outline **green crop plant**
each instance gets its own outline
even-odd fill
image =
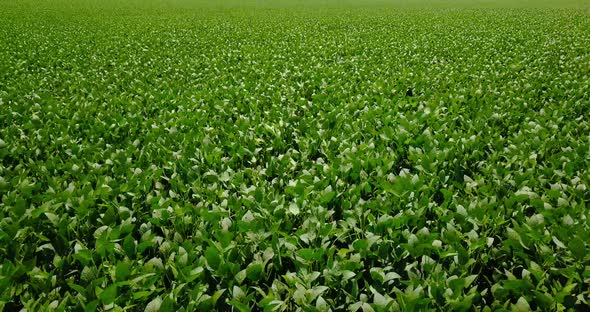
[[[196,1],[0,0],[0,311],[492,311],[573,311],[588,308],[590,299],[590,190],[590,13],[587,1],[465,0],[322,0]]]

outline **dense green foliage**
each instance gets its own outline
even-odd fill
[[[309,311],[470,310],[561,310],[582,308],[590,303],[590,191],[590,14],[583,1],[541,1],[538,8],[526,8],[532,1],[435,1],[309,2],[298,0],[232,2],[150,1],[1,1],[0,10],[0,308],[6,310],[166,311],[223,310]]]

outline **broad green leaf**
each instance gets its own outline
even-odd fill
[[[207,260],[207,262],[213,269],[217,269],[219,266],[221,262],[221,258],[219,252],[215,247],[212,246],[208,246],[205,252],[205,256]]]
[[[113,285],[110,285],[106,288],[100,293],[99,297],[102,303],[106,305],[113,303],[116,300],[117,296],[117,287],[114,283]]]

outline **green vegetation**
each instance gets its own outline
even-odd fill
[[[590,124],[590,14],[587,1],[428,0],[370,1],[153,1],[0,1],[0,310],[11,311],[193,311],[197,310],[334,311],[445,310],[481,311],[576,310],[590,304]]]

